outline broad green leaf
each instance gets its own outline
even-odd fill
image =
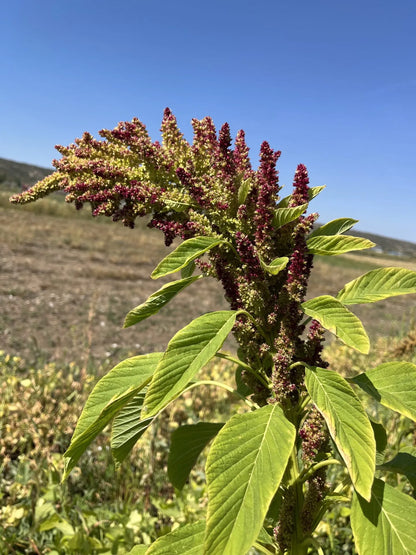
[[[267,264],[260,259],[260,261],[262,268],[270,274],[272,275],[276,275],[286,267],[289,261],[289,257],[279,257],[270,262],[270,264]]]
[[[245,203],[247,197],[252,185],[252,180],[253,179],[250,178],[243,180],[239,188],[238,193],[238,202],[240,205]]]
[[[150,548],[146,545],[142,544],[140,545],[134,546],[128,553],[128,555],[145,555],[147,550]]]
[[[224,424],[220,423],[200,422],[194,425],[184,425],[175,430],[172,434],[171,439],[171,445],[168,460],[168,476],[173,486],[181,490],[185,484],[191,470],[195,464],[200,454],[206,446],[217,434]]]
[[[386,446],[387,448],[387,433],[385,429],[381,424],[374,421],[370,419],[373,430],[376,443],[376,466],[382,465],[384,461]]]
[[[267,405],[253,412],[235,415],[226,423],[213,442],[207,460],[206,470],[208,494],[207,524],[204,555],[220,554],[224,555],[245,554],[256,540],[262,528],[264,519],[271,501],[279,485],[295,442],[296,431],[294,427],[285,417],[281,408],[277,405]]]
[[[199,236],[184,241],[173,251],[162,260],[151,274],[152,279],[157,279],[180,270],[186,266],[192,261],[199,257],[212,248],[226,241],[216,237]]]
[[[415,491],[416,489],[416,447],[407,447],[401,451],[392,459],[379,466],[377,469],[396,473],[406,476]]]
[[[407,294],[416,293],[416,272],[408,269],[392,267],[386,267],[372,270],[345,285],[343,289],[337,294],[337,299],[346,305],[351,304],[370,303],[382,300],[389,297]]]
[[[253,545],[257,551],[265,555],[277,554],[277,551],[274,539],[271,537],[264,527],[261,530],[259,535],[256,541]]]
[[[194,261],[191,261],[190,263],[181,269],[181,278],[187,278],[191,277],[194,271],[195,271],[196,265]]]
[[[326,187],[326,185],[321,185],[323,186],[318,186],[312,187],[308,189],[308,193],[309,201],[310,201],[313,199],[323,191]]]
[[[355,488],[366,500],[370,499],[375,469],[376,445],[372,427],[364,408],[347,381],[334,371],[317,367],[307,367],[305,375],[305,385],[313,401],[325,419],[330,433],[346,465]]]
[[[280,200],[277,205],[277,208],[287,208],[289,205],[292,199],[292,195],[288,195]]]
[[[196,374],[215,354],[220,348],[234,325],[238,311],[218,311],[204,314],[176,333],[169,343],[166,351],[156,369],[145,398],[145,405],[144,416],[149,417],[154,415],[180,394],[183,389]]]
[[[358,495],[354,493],[351,510],[351,524],[357,551],[361,555],[375,554],[379,555],[414,555],[416,551],[416,536],[415,532],[416,514],[416,500],[392,487],[381,480],[376,479],[373,484],[371,501],[368,502]]]
[[[255,548],[255,553],[259,553],[264,555],[268,555],[275,554],[277,553],[275,545],[271,543],[269,544],[263,544],[257,541],[253,543],[253,547]],[[248,552],[249,554],[253,553],[251,550]]]
[[[156,313],[162,308],[174,297],[181,291],[189,285],[203,276],[192,276],[186,278],[174,281],[164,285],[157,291],[150,296],[146,301],[129,312],[125,319],[123,327],[126,328],[135,324],[151,316]]]
[[[384,363],[349,380],[357,385],[381,404],[408,417],[416,422],[416,365],[408,362],[398,361]]]
[[[308,189],[308,198],[310,202],[312,200],[327,186],[323,185],[325,186],[320,186],[312,187]],[[292,200],[292,195],[288,195],[278,202],[280,203],[277,204],[277,208],[288,208]]]
[[[371,242],[370,240],[358,237],[343,235],[333,235],[329,236],[325,235],[326,236],[316,236],[312,237],[307,240],[307,246],[309,253],[319,255],[333,256],[353,251],[367,249],[374,247],[375,243]]]
[[[312,232],[309,236],[309,238],[317,236],[330,236],[342,234],[352,228],[359,221],[354,219],[348,218],[340,218],[331,221],[319,227]]]
[[[205,522],[201,520],[194,523],[184,525],[167,534],[160,537],[151,545],[145,553],[145,555],[203,555],[203,546],[205,530]]]
[[[274,214],[273,219],[273,224],[275,228],[279,228],[297,219],[307,210],[308,204],[304,204],[296,207],[277,208]]]
[[[123,462],[135,444],[153,421],[153,418],[141,419],[141,413],[143,402],[145,395],[145,390],[141,390],[115,417],[112,425],[111,440],[111,444],[112,456],[118,465]]]
[[[369,352],[370,346],[370,342],[366,332],[359,318],[347,309],[343,304],[333,297],[325,294],[324,296],[316,297],[301,304],[303,311],[309,316],[320,322],[323,327],[334,334],[347,345],[365,354]]]
[[[118,412],[142,390],[150,380],[153,373],[162,356],[162,352],[138,356],[127,359],[116,366],[96,384],[86,403],[78,421],[69,447],[64,456],[66,460],[64,479],[66,478],[88,446]]]

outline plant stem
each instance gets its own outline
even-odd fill
[[[302,482],[303,483],[304,482],[319,469],[332,464],[337,465],[342,465],[342,464],[339,460],[331,458],[332,459],[327,459],[319,462],[311,466],[306,470],[300,473],[298,480]]]
[[[297,448],[295,444],[291,454],[291,486],[294,490],[295,500],[295,527],[293,532],[291,545],[289,551],[290,555],[306,555],[308,548],[304,541],[301,520],[301,514],[304,501],[303,486],[302,482],[299,481],[299,469]]]
[[[240,360],[235,358],[231,355],[227,353],[222,352],[218,351],[215,356],[227,360],[236,364],[240,366],[249,372],[257,378],[265,387],[270,388],[270,381],[266,381],[266,379],[247,364]]]

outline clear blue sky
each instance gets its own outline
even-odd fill
[[[86,129],[94,134],[103,127],[112,128],[120,121],[138,116],[147,126],[153,138],[157,140],[163,110],[167,105],[173,110],[185,135],[191,140],[190,118],[211,115],[218,127],[228,120],[234,136],[240,127],[245,130],[253,161],[257,160],[259,146],[264,139],[283,152],[279,164],[281,182],[290,186],[297,163],[306,163],[313,186],[327,184],[327,188],[313,204],[323,221],[344,216],[359,218],[358,229],[416,242],[416,32],[416,0],[351,0],[347,2],[334,0],[229,0],[151,0],[95,0],[14,0],[3,4],[0,22],[1,70],[0,105],[1,122],[0,157],[47,166],[55,156],[54,144],[69,144]]]

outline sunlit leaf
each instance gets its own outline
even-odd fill
[[[183,389],[195,375],[215,354],[221,347],[234,325],[238,311],[218,311],[208,313],[199,317],[178,332],[169,343],[164,355],[156,369],[145,398],[145,407],[144,416],[149,417],[154,415],[180,394]]]
[[[142,390],[126,405],[122,409],[115,417],[112,425],[111,438],[111,444],[112,456],[118,465],[123,462],[135,444],[153,421],[153,418],[147,418],[143,420],[141,417],[141,413],[143,402],[145,395],[145,390]]]
[[[252,185],[252,180],[253,179],[250,178],[243,180],[239,188],[238,193],[238,202],[240,205],[245,203],[247,197]]]
[[[173,486],[181,490],[186,482],[190,472],[197,460],[199,455],[208,444],[217,434],[224,424],[220,423],[199,422],[193,425],[183,425],[176,429],[172,434],[171,439],[171,443],[168,460],[168,476]]]
[[[319,227],[312,232],[309,236],[309,238],[317,236],[330,236],[342,234],[352,228],[359,221],[354,219],[348,218],[340,218],[331,221]]]
[[[310,202],[312,200],[321,193],[326,187],[326,185],[321,185],[323,186],[318,186],[312,187],[308,189],[308,196]]]
[[[267,264],[260,259],[260,261],[262,268],[270,274],[272,275],[276,275],[286,267],[289,261],[289,257],[280,257],[273,260],[268,264]]]
[[[162,260],[151,274],[152,279],[157,279],[180,270],[186,266],[192,261],[201,256],[206,252],[216,246],[224,242],[224,240],[216,237],[199,236],[184,241],[173,251]]]
[[[309,316],[320,322],[323,327],[334,334],[347,345],[365,354],[369,352],[370,346],[370,342],[367,334],[359,318],[347,309],[343,304],[333,297],[328,295],[323,295],[304,302],[301,306],[303,311]]]
[[[309,188],[308,191],[308,198],[309,202],[315,198],[326,186],[324,185],[322,186],[318,186]],[[289,207],[293,197],[292,195],[288,195],[279,201],[278,205],[277,203],[277,208],[284,208]]]
[[[372,427],[364,408],[347,381],[334,371],[317,367],[307,367],[305,375],[305,385],[313,401],[325,419],[328,429],[346,465],[355,489],[366,499],[370,498],[375,469],[376,445]]]
[[[304,204],[296,207],[277,208],[274,214],[273,219],[273,225],[275,228],[279,228],[295,220],[301,216],[306,210],[309,204]]]
[[[146,386],[162,357],[162,353],[152,353],[127,359],[116,366],[96,384],[85,405],[77,424],[69,447],[65,454],[65,479],[76,464],[81,456],[93,440],[122,408],[130,401]]]
[[[416,293],[416,272],[411,270],[393,267],[386,267],[372,270],[348,283],[344,287],[337,295],[337,299],[344,304],[349,304],[370,303],[382,300],[389,297],[407,294]]]
[[[142,544],[143,545],[138,545],[133,547],[128,553],[128,555],[145,555],[147,550],[149,549],[149,546]]]
[[[351,510],[351,524],[355,542],[355,547],[360,555],[374,554],[403,555],[414,555],[416,551],[416,536],[415,532],[416,514],[416,500],[392,487],[381,480],[375,479],[372,491],[371,501],[367,501],[357,494],[354,493]]]
[[[174,297],[181,291],[195,281],[201,278],[203,276],[192,276],[186,278],[174,281],[164,285],[157,291],[151,295],[146,301],[129,312],[125,319],[123,327],[126,328],[135,324],[151,316],[156,313],[162,308]]]
[[[167,534],[160,537],[151,545],[145,553],[145,555],[203,555],[203,548],[205,529],[205,522],[201,520],[194,523],[184,525]]]
[[[406,416],[416,422],[416,365],[409,362],[400,361],[384,363],[350,379],[350,381],[357,385],[381,404]]]
[[[358,237],[343,235],[333,235],[329,236],[325,235],[326,236],[318,236],[310,237],[307,241],[307,246],[309,253],[313,254],[331,256],[359,250],[368,249],[376,246],[370,240]]]
[[[209,497],[204,555],[215,555],[220,553],[224,555],[245,554],[256,540],[262,528],[264,519],[271,501],[280,483],[295,441],[295,428],[286,418],[278,405],[267,405],[253,412],[233,416],[225,425],[214,440],[208,456],[206,469],[208,493]]]

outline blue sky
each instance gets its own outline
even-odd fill
[[[190,118],[211,115],[218,128],[228,120],[234,136],[239,128],[244,128],[254,164],[262,141],[267,139],[273,148],[282,150],[279,166],[281,183],[290,186],[298,162],[308,166],[312,185],[327,184],[327,188],[313,204],[323,221],[345,216],[359,219],[358,229],[416,242],[416,181],[414,167],[416,159],[416,0],[285,1],[275,0],[148,1],[36,0],[14,0],[3,5],[0,26],[1,68],[0,107],[1,124],[0,157],[47,166],[56,155],[54,144],[69,144],[86,129],[94,134],[137,115],[147,126],[153,138],[157,140],[164,106],[172,108],[186,137],[191,140]]]

